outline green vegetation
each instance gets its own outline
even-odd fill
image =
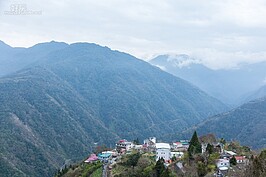
[[[206,150],[208,154],[212,154],[214,151],[214,146],[208,143],[206,149]]]
[[[102,168],[99,168],[93,172],[91,176],[92,177],[102,177]]]
[[[234,155],[230,160],[230,165],[236,165],[237,163],[237,161]]]
[[[102,175],[102,165],[104,165],[100,162],[96,162],[94,163],[83,163],[76,165],[72,165],[67,168],[65,168],[59,171],[58,172],[55,176],[56,177],[73,177],[77,176],[82,177],[89,177],[87,176],[96,177],[101,177]]]
[[[260,154],[258,155],[260,156],[254,157],[252,158],[250,164],[245,172],[245,176],[248,177],[265,177],[266,175],[266,149],[262,150]]]
[[[149,154],[141,154],[137,152],[133,152],[132,154],[126,155],[122,157],[121,162],[119,162],[112,166],[112,175],[116,177],[124,177],[128,176],[137,177],[147,177],[151,176],[156,173],[155,172],[154,167],[155,169],[155,159],[150,157]],[[138,159],[136,165],[135,164],[135,160]],[[133,166],[132,164],[133,161]]]
[[[134,168],[137,164],[140,157],[141,156],[139,152],[135,152],[137,153],[131,153],[128,157],[127,162],[126,160],[126,165],[131,166]]]
[[[199,153],[203,152],[202,151],[201,144],[199,141],[196,131],[193,133],[192,139],[191,137],[189,148],[188,149],[188,153],[192,155]]]

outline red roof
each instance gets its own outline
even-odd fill
[[[235,156],[236,160],[244,160],[246,158],[243,156]]]
[[[98,160],[98,156],[97,158],[96,154],[91,154],[89,158],[86,160],[84,161],[86,162],[90,162]]]

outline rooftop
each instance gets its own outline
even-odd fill
[[[159,149],[170,149],[170,145],[167,143],[156,143],[156,148]]]

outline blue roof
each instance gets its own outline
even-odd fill
[[[101,158],[107,158],[111,156],[111,154],[109,153],[103,153],[105,154],[99,153],[97,156]]]

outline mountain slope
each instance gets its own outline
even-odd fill
[[[102,125],[93,114],[93,112],[86,104],[82,98],[78,93],[52,73],[47,70],[40,68],[33,68],[35,69],[25,71],[11,77],[0,79],[0,102],[1,122],[0,126],[1,132],[1,158],[7,160],[10,165],[15,164],[17,168],[22,171],[24,175],[37,176],[41,174],[44,176],[50,176],[53,171],[63,165],[65,161],[69,159],[76,160],[84,157],[92,150],[93,142],[99,142],[99,137],[101,137],[100,142],[110,143],[112,139],[117,138],[116,134],[112,132]]]
[[[141,139],[151,136],[159,136],[166,133],[179,131],[199,122],[207,117],[228,109],[225,105],[183,80],[175,77],[145,62],[127,54],[110,50],[109,48],[87,43],[75,43],[57,50],[53,50],[45,55],[39,55],[29,67],[4,77],[0,78],[0,122],[1,135],[0,160],[0,166],[9,168],[10,174],[21,176],[25,175],[32,176],[51,176],[54,170],[62,165],[70,159],[73,160],[80,159],[91,151],[94,142],[110,145],[120,138],[133,139],[137,137]],[[37,53],[45,53],[40,47]],[[30,57],[31,49],[22,49],[27,51]],[[0,175],[4,171],[0,169]]]
[[[224,69],[214,70],[206,67],[197,60],[192,58],[187,55],[179,55],[173,56],[165,55],[160,55],[150,61],[150,63],[176,76],[184,79],[192,83],[209,94],[218,99],[222,101],[231,105],[238,105],[243,103],[243,97],[248,93],[256,90],[264,84],[265,84],[266,70],[266,62],[262,62],[253,64],[240,64],[238,68],[228,69]]]
[[[243,98],[244,102],[246,102],[260,98],[265,97],[266,95],[266,85],[265,85],[261,87],[257,90],[248,94],[247,96]]]
[[[196,125],[196,130],[201,134],[205,134],[211,132],[215,133],[218,137],[222,137],[228,140],[234,139],[240,141],[242,145],[247,145],[253,148],[266,148],[266,129],[265,131],[266,123],[266,97],[251,101],[233,110],[210,118],[205,121],[197,126]]]

